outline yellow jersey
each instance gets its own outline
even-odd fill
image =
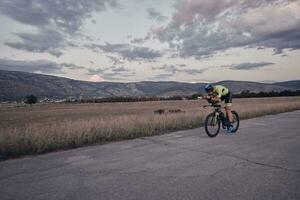
[[[229,89],[221,85],[216,85],[214,86],[213,87],[213,92],[217,94],[217,97],[222,98],[220,97],[225,96],[229,93]]]

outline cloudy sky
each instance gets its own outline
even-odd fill
[[[243,80],[269,82],[300,79],[300,0],[125,0],[0,0],[0,70],[12,70],[48,74],[88,81],[116,81],[121,82],[144,81],[173,81],[196,82],[210,82],[224,80]]]

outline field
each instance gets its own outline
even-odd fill
[[[4,159],[24,155],[41,153],[78,147],[90,144],[98,144],[106,142],[155,135],[177,130],[193,128],[202,126],[206,115],[212,110],[209,108],[204,109],[202,105],[207,104],[203,101],[185,101],[165,101],[145,102],[123,103],[78,104],[66,104],[62,103],[52,104],[38,104],[31,107],[27,105],[7,104],[0,104],[0,159]],[[233,109],[237,111],[243,119],[269,114],[272,114],[300,109],[300,97],[278,97],[274,98],[264,98],[234,99]],[[163,114],[155,114],[154,110],[163,109],[167,112]],[[172,112],[172,110],[180,110],[183,112]]]

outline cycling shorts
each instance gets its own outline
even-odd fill
[[[221,101],[225,100],[225,107],[229,107],[232,106],[232,95],[230,91],[226,94],[226,95],[221,97]]]

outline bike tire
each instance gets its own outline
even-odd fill
[[[235,111],[231,111],[233,116],[233,120],[234,118],[235,122],[233,122],[237,124],[234,126],[233,132],[232,130],[233,133],[237,132],[237,131],[239,127],[240,121],[238,113]]]
[[[216,137],[218,134],[220,130],[220,121],[219,117],[217,117],[216,118],[215,113],[211,113],[206,117],[205,122],[205,130],[208,136],[211,137]],[[209,129],[210,125],[210,122],[211,124],[213,119],[214,121],[214,117],[216,121],[217,119],[216,123],[217,124],[213,126],[217,126],[216,129],[216,131],[215,132],[211,132]]]

